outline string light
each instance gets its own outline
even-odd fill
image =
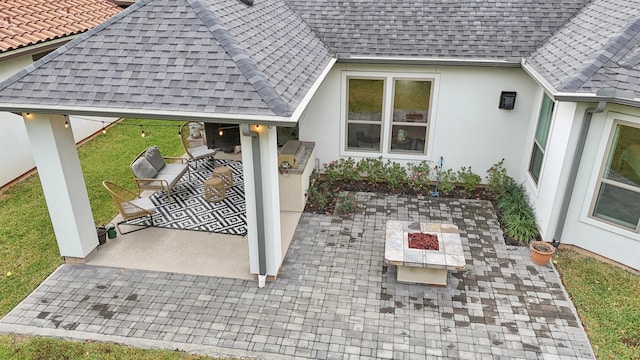
[[[65,126],[65,128],[69,128],[69,124],[68,120],[65,120],[64,128]]]
[[[218,132],[218,134],[221,138],[224,134],[224,132],[222,128],[220,128]]]
[[[106,131],[104,120],[102,123],[103,127],[102,125],[102,134],[106,134],[107,130]]]
[[[145,138],[146,135],[142,127],[142,125],[139,125],[141,130],[140,136],[143,138]]]

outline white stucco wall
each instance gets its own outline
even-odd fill
[[[590,207],[595,195],[597,181],[607,148],[608,139],[613,127],[614,119],[622,119],[633,123],[640,124],[640,109],[617,105],[608,105],[603,113],[593,115],[591,124],[571,200],[561,243],[572,244],[614,260],[631,267],[640,270],[640,235],[636,232],[623,229],[603,222],[590,216]]]
[[[520,176],[525,179],[524,183],[530,196],[530,200],[535,212],[542,239],[546,241],[552,241],[557,222],[566,185],[582,121],[582,116],[586,108],[585,103],[579,107],[577,103],[557,102],[555,105],[541,171],[537,185],[529,174],[528,170],[538,118],[539,107],[534,113],[534,118],[529,129],[526,141],[523,146],[525,150],[524,155],[521,161]],[[542,98],[542,89],[540,89],[539,104]]]
[[[424,160],[439,161],[440,156],[444,156],[444,167],[458,170],[462,166],[471,166],[474,172],[485,178],[487,168],[505,157],[505,165],[512,176],[519,178],[520,161],[525,150],[523,144],[528,132],[533,113],[538,106],[537,86],[522,69],[446,66],[419,66],[336,64],[323,83],[307,108],[300,122],[300,140],[315,141],[317,158],[322,163],[350,156],[356,158],[367,156],[377,157],[381,154],[348,152],[342,148],[344,141],[341,136],[344,97],[343,78],[345,72],[386,73],[408,76],[412,74],[434,76],[435,80],[427,155],[423,156],[392,154],[384,157],[401,163]],[[497,109],[501,91],[517,91],[517,96],[514,110]]]
[[[22,117],[11,113],[4,112],[0,112],[0,154],[11,154],[11,156],[2,156],[0,159],[0,168],[2,168],[2,172],[0,172],[0,186],[5,185],[35,167],[30,143]],[[73,129],[73,133],[76,143],[86,138],[101,129],[103,125],[102,120],[107,124],[117,120],[113,118],[102,118],[83,116],[71,116],[70,121]],[[0,60],[0,81],[6,79],[32,63],[32,59],[31,55],[24,55]]]

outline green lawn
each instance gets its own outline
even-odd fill
[[[564,284],[577,309],[598,359],[640,359],[640,277],[617,267],[580,255],[574,251],[564,249],[558,251],[557,262],[556,266],[560,273]]]
[[[0,194],[0,317],[5,315],[32,291],[63,262],[58,250],[38,175],[36,173]],[[158,145],[165,156],[180,156],[183,152],[178,133],[180,122],[137,120],[126,120],[121,124],[111,127],[105,135],[101,134],[79,148],[79,153],[96,225],[106,224],[117,214],[117,210],[108,194],[101,184],[102,180],[109,180],[134,190],[135,186],[129,166],[132,159],[141,151],[150,145]],[[138,350],[122,346],[82,342],[72,342],[56,339],[5,335],[0,337],[0,359],[120,359],[124,358],[147,359],[196,359],[202,357],[191,357],[179,352]],[[140,127],[126,124],[143,124],[146,138],[140,136]]]

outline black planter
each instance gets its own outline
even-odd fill
[[[98,227],[96,230],[99,243],[99,245],[102,245],[106,243],[106,239],[107,231],[105,227]]]

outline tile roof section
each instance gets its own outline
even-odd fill
[[[419,1],[392,0],[286,0],[315,31],[331,50],[340,53],[362,56],[461,58],[466,59],[501,59],[520,58],[532,52],[559,27],[574,16],[589,0],[565,0],[561,1],[543,0],[524,1],[520,0],[441,0]]]
[[[105,21],[122,10],[119,6],[108,0],[1,0],[0,5],[0,52],[11,50],[83,32]]]
[[[102,108],[281,116],[289,117],[332,58],[328,50],[302,20],[285,4],[279,1],[260,1],[249,7],[236,0],[141,0],[118,15],[40,60],[1,84],[0,103],[42,104],[66,107],[95,107]]]
[[[640,2],[624,0],[595,0],[574,18],[554,34],[549,40],[527,59],[528,63],[546,79],[560,92],[595,93],[600,89],[617,89],[633,91],[640,96],[640,33]]]

